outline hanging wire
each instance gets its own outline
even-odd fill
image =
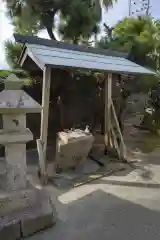
[[[131,17],[135,16],[150,15],[150,10],[151,6],[150,4],[150,0],[129,0],[129,16],[133,16]]]

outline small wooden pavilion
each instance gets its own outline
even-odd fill
[[[98,49],[94,48],[90,48],[49,40],[36,37],[15,35],[15,41],[25,45],[24,46],[19,60],[21,67],[27,70],[34,71],[37,69],[41,69],[43,73],[42,106],[41,117],[41,134],[40,139],[42,144],[42,148],[44,163],[44,167],[46,164],[46,151],[47,145],[48,125],[49,105],[50,93],[51,71],[52,68],[73,69],[86,69],[105,73],[106,78],[105,81],[105,141],[106,146],[110,145],[116,148],[118,153],[120,157],[126,157],[126,149],[115,111],[112,99],[112,74],[115,73],[121,74],[121,73],[134,75],[138,74],[151,75],[156,74],[151,71],[128,60],[126,55],[123,53],[107,50]],[[116,132],[118,133],[121,144],[119,145],[117,141],[116,134],[111,122],[111,113],[115,122],[116,128]]]

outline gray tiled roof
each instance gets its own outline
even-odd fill
[[[87,48],[80,46],[49,40],[43,39],[36,37],[25,37],[16,35],[15,37],[16,41],[23,43],[25,46],[20,59],[21,66],[25,63],[27,56],[34,61],[39,68],[43,70],[46,66],[50,66],[52,68],[71,68],[84,69],[117,73],[138,74],[155,74],[155,73],[146,68],[143,67],[127,59],[120,53],[109,51],[107,49],[107,52],[100,49],[92,48]]]
[[[100,54],[108,56],[126,57],[127,57],[127,53],[115,51],[103,49],[95,48],[91,47],[87,47],[73,44],[70,44],[63,42],[52,40],[47,39],[39,38],[35,36],[24,36],[15,34],[14,36],[16,41],[17,42],[25,44],[27,43],[30,44],[42,45],[44,46],[53,47],[61,49],[75,50],[76,51],[85,52],[89,53]]]

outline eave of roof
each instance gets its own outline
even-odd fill
[[[45,46],[58,48],[63,49],[73,50],[82,52],[98,54],[109,56],[122,57],[127,58],[128,54],[123,52],[114,51],[110,50],[95,48],[91,47],[87,47],[73,44],[70,44],[63,42],[52,40],[41,38],[40,38],[36,36],[25,36],[14,34],[15,41],[24,44],[28,43],[29,44],[34,44],[41,45]]]
[[[33,60],[40,69],[44,70],[45,66],[48,66],[52,68],[71,68],[88,69],[100,71],[123,73],[132,74],[148,74],[152,75],[156,73],[135,63],[126,59],[123,54],[111,51],[93,48],[88,48],[81,46],[69,44],[64,43],[51,40],[43,39],[36,37],[25,36],[15,35],[15,39],[19,42],[24,44],[21,56],[19,60],[20,65],[24,67],[24,64],[28,58]]]

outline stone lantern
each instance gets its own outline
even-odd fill
[[[50,198],[42,188],[40,190],[31,184],[27,179],[26,149],[26,143],[34,138],[31,132],[26,126],[26,113],[41,113],[41,106],[24,91],[20,89],[24,83],[13,74],[5,80],[5,89],[0,94],[0,113],[2,116],[2,123],[3,127],[0,131],[0,144],[5,146],[5,170],[2,177],[0,175],[0,239],[11,240],[20,239],[29,235],[37,231],[53,225],[53,206],[50,200]]]
[[[29,113],[41,112],[41,106],[27,94],[21,89],[23,82],[14,75],[12,73],[5,81],[5,88],[0,94],[0,114],[2,114],[2,120],[3,128],[0,132],[0,144],[4,145],[5,147],[6,174],[6,178],[4,183],[3,181],[3,185],[6,190],[16,190],[25,189],[27,186],[27,180],[26,176],[27,172],[26,159],[26,143],[34,138],[30,130],[26,128],[26,114]]]

